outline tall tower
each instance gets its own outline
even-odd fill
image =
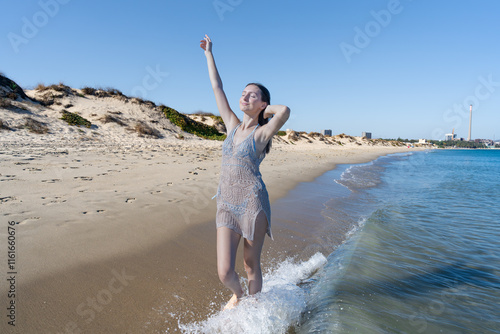
[[[471,130],[472,114],[472,103],[470,106],[470,113],[469,126],[468,139],[466,140],[471,141]]]

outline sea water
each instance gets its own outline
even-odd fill
[[[268,270],[264,277],[264,287],[262,293],[246,299],[235,309],[218,313],[199,323],[179,324],[179,328],[185,333],[500,333],[500,150],[434,150],[385,156],[366,164],[337,167],[314,181],[323,186],[321,201],[314,197],[304,206],[318,211],[323,222],[315,233],[322,250],[305,261],[289,259]],[[286,201],[276,202],[275,206],[291,204]]]

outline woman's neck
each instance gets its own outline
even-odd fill
[[[258,118],[253,118],[249,116],[246,114],[244,114],[243,120],[241,126],[242,130],[243,130],[254,127],[257,125],[258,125]]]

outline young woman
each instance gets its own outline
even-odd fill
[[[226,126],[228,136],[222,146],[222,161],[220,181],[217,193],[217,213],[216,217],[217,235],[217,265],[219,278],[223,284],[234,293],[224,309],[235,307],[244,293],[235,269],[235,263],[237,248],[242,236],[244,240],[244,265],[248,278],[248,293],[252,295],[262,291],[262,276],[260,264],[260,256],[266,233],[272,238],[270,223],[271,214],[267,190],[262,180],[258,167],[270,149],[272,138],[285,123],[289,117],[290,109],[283,105],[271,105],[269,91],[262,85],[253,83],[246,85],[238,102],[243,115],[242,122],[229,106],[213,56],[211,39],[206,35],[200,42],[200,47],[205,51],[210,79],[219,111]]]

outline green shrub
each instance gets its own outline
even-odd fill
[[[163,112],[168,120],[175,125],[181,128],[182,130],[200,137],[202,138],[214,140],[223,140],[227,137],[225,134],[221,134],[215,127],[206,125],[202,123],[197,122],[173,109],[169,107],[164,107]]]
[[[81,125],[90,128],[92,124],[91,123],[91,122],[86,119],[75,113],[69,112],[65,110],[63,110],[61,119],[65,121],[70,125],[74,125],[79,126]]]
[[[277,134],[279,136],[285,136],[286,135],[286,131],[278,131]]]
[[[215,122],[218,122],[224,124],[223,120],[221,116],[211,115],[209,116],[215,120]]]

